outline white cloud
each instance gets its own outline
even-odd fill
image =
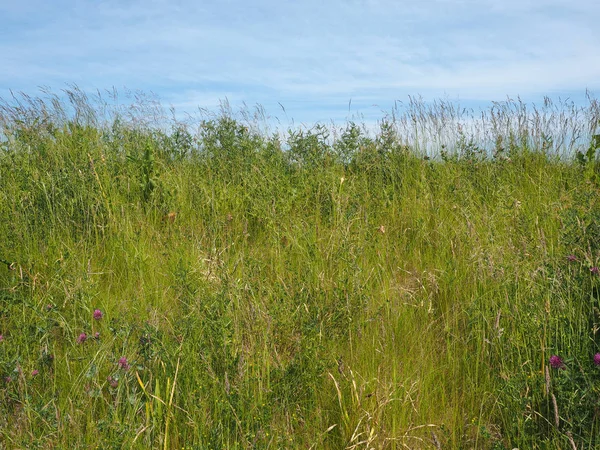
[[[0,86],[31,93],[39,84],[59,88],[72,81],[87,89],[118,87],[153,90],[167,102],[182,108],[191,108],[195,102],[209,108],[225,97],[233,104],[286,104],[318,119],[338,107],[342,115],[350,97],[366,104],[389,104],[410,94],[422,94],[427,98],[450,96],[484,101],[497,100],[510,95],[537,97],[546,94],[580,92],[600,89],[600,62],[596,56],[600,47],[600,32],[594,18],[600,16],[600,4],[591,0],[573,3],[562,0],[540,1],[424,0],[417,2],[376,0],[286,1],[261,0],[253,2],[231,1],[112,1],[95,4],[61,1],[49,6],[48,2],[4,3],[0,9],[9,24],[0,33],[0,52],[8,62],[0,73]]]

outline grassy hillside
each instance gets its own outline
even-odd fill
[[[495,109],[499,125],[512,117],[520,127],[490,127],[488,149],[464,128],[453,128],[453,138],[439,135],[447,128],[426,127],[448,114],[444,107],[382,121],[375,137],[353,123],[335,132],[323,126],[293,131],[283,137],[262,132],[226,114],[205,120],[195,128],[174,122],[169,130],[124,113],[108,115],[74,91],[70,104],[37,100],[3,102],[0,112],[3,137],[0,148],[0,448],[330,449],[471,448],[592,448],[600,445],[600,322],[600,171],[596,150],[600,143],[588,140],[580,153],[565,153],[568,140],[598,124],[598,104],[568,113],[550,110],[552,122],[520,122],[521,109]],[[424,154],[420,124],[426,129],[433,153]]]

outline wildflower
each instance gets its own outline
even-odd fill
[[[594,356],[593,361],[594,359],[594,363],[596,366],[600,366],[600,353],[596,353]]]
[[[0,342],[4,341],[4,338],[2,334],[0,334]]]
[[[575,262],[577,261],[577,257],[575,255],[571,254],[567,256],[567,260],[570,262]]]
[[[36,369],[32,371],[32,374],[31,372],[32,377],[34,377],[39,374],[39,370]]]
[[[94,337],[95,340],[99,340],[100,338],[100,334],[99,332],[95,332]]]
[[[77,339],[77,343],[81,343],[80,344],[84,343],[87,339],[88,338],[86,334],[87,333],[82,332]]]
[[[50,311],[54,308],[54,305],[50,304],[47,304],[46,306],[46,310],[49,312]]]
[[[555,368],[556,369],[564,369],[564,362],[562,358],[556,355],[552,355],[549,360],[551,367]]]
[[[96,309],[93,314],[93,318],[96,320],[98,320],[102,319],[103,315],[102,311],[100,309]]]
[[[590,272],[595,275],[596,275],[600,274],[600,269],[596,266],[590,268]]]
[[[118,385],[118,379],[116,379],[110,376],[108,376],[107,379],[111,387],[116,388]]]
[[[124,370],[128,370],[130,367],[127,358],[123,356],[118,361],[118,367]]]

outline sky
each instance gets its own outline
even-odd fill
[[[94,1],[0,0],[0,97],[7,98],[11,91],[37,95],[42,86],[58,91],[73,83],[86,92],[107,89],[142,91],[155,94],[165,106],[172,106],[180,113],[201,109],[216,110],[225,99],[233,107],[262,105],[269,115],[304,123],[344,120],[353,114],[376,118],[411,96],[422,96],[424,100],[445,99],[473,107],[520,96],[524,101],[539,102],[544,96],[570,98],[583,103],[587,89],[595,96],[600,90],[600,3],[596,0],[293,0],[218,0],[143,0]]]

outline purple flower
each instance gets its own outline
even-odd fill
[[[600,366],[600,353],[596,353],[594,356],[593,360],[595,365],[598,366]]]
[[[552,355],[549,360],[551,367],[555,368],[556,369],[564,369],[564,362],[562,358],[556,355]]]
[[[82,332],[77,339],[77,343],[81,344],[85,342],[86,341],[88,337],[87,337],[86,333]]]
[[[97,340],[101,339],[100,338],[100,333],[98,332],[97,331],[94,335],[94,339]]]
[[[102,311],[100,309],[96,309],[93,314],[93,318],[96,320],[98,320],[102,319],[103,315]]]
[[[567,256],[567,260],[570,262],[574,262],[577,261],[577,257],[575,255],[571,254]]]
[[[33,370],[31,375],[33,376],[31,377],[34,377],[39,374],[39,372],[36,368],[35,370]]]
[[[596,275],[600,274],[600,268],[599,268],[596,266],[590,268],[590,272],[595,275]]]
[[[111,387],[116,388],[118,385],[118,379],[116,379],[110,376],[108,376],[107,380],[109,383]]]
[[[118,367],[124,370],[128,370],[130,367],[127,358],[123,356],[118,361]]]

